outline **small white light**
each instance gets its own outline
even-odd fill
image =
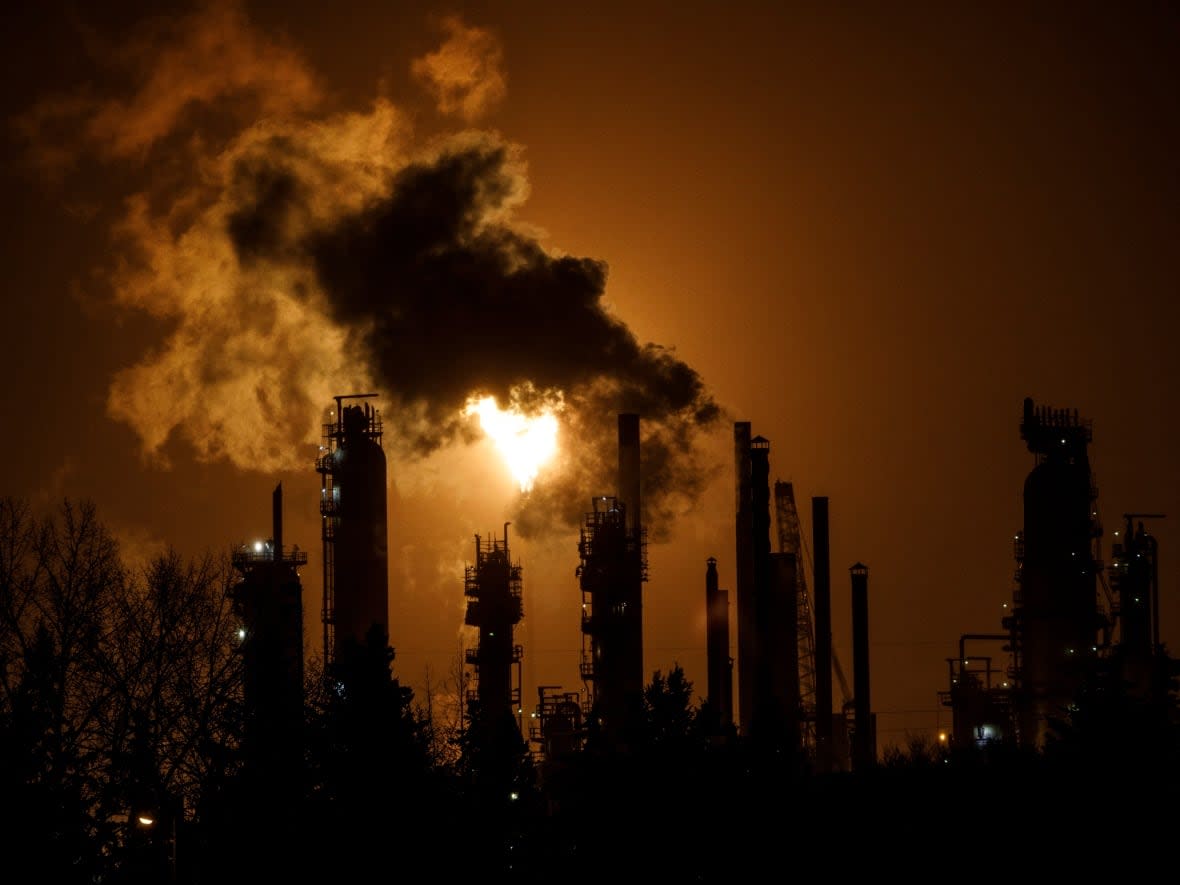
[[[245,628],[239,628],[238,632],[238,636],[239,640],[243,640],[247,637],[247,632]]]

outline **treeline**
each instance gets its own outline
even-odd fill
[[[786,747],[750,747],[718,730],[707,703],[694,704],[692,684],[677,665],[654,673],[644,692],[641,724],[624,755],[600,745],[591,732],[584,748],[538,769],[520,733],[489,728],[474,709],[451,721],[397,680],[392,650],[379,640],[342,650],[329,670],[309,659],[295,771],[252,763],[232,589],[240,580],[227,553],[188,559],[170,549],[133,570],[90,502],[64,502],[53,514],[37,515],[20,499],[0,500],[0,848],[12,869],[34,870],[43,882],[82,883],[393,880],[410,871],[448,882],[478,875],[524,881],[598,882],[618,871],[691,881],[740,881],[787,853],[848,864],[871,862],[868,853],[845,856],[849,845],[885,850],[951,836],[964,808],[974,822],[1040,807],[1046,833],[1077,826],[1090,791],[1125,793],[1134,785],[1175,786],[1180,754],[1174,678],[1148,706],[1096,677],[1043,755],[1000,747],[949,752],[922,739],[886,751],[873,771],[816,777]],[[1114,823],[1145,833],[1138,807],[1128,797]],[[489,733],[505,741],[489,747]]]
[[[340,875],[386,861],[391,851],[429,851],[432,841],[451,844],[463,821],[452,813],[460,784],[447,742],[410,692],[392,677],[388,647],[358,649],[342,657],[331,683],[348,690],[330,691],[321,661],[308,660],[300,761],[281,783],[249,765],[242,657],[231,591],[240,580],[228,551],[188,560],[170,549],[138,569],[129,568],[92,502],[65,501],[55,513],[38,516],[24,500],[3,497],[0,501],[0,800],[4,814],[0,845],[5,860],[50,882],[226,882],[287,873],[299,882],[312,873]]]

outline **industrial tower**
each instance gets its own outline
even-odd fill
[[[1099,631],[1108,627],[1108,618],[1100,611],[1097,590],[1102,563],[1099,546],[1102,532],[1095,505],[1097,494],[1090,468],[1088,447],[1092,439],[1091,423],[1080,419],[1076,410],[1035,407],[1032,398],[1025,398],[1020,433],[1036,460],[1024,483],[1024,527],[1018,545],[1018,586],[1010,618],[1006,622],[1012,635],[1011,647],[1016,669],[1019,718],[1017,727],[1022,744],[1042,748],[1052,719],[1065,716],[1084,677],[1098,656]]]
[[[848,721],[855,704],[843,668],[831,640],[828,553],[828,498],[822,497],[812,498],[815,544],[821,555],[820,562],[813,565],[802,531],[792,482],[775,480],[774,493],[779,556],[791,556],[795,561],[796,600],[795,611],[801,745],[805,756],[813,761],[817,759],[817,742],[821,736],[830,747],[828,765],[842,767],[847,741]],[[841,712],[833,713],[831,700],[825,705],[818,702],[821,692],[831,699],[833,673],[838,681],[842,699]],[[809,567],[818,573],[815,592],[810,589],[807,575]],[[827,625],[817,639],[817,620]],[[830,724],[826,729],[817,727],[821,716]]]
[[[1163,652],[1159,635],[1158,543],[1147,529],[1143,519],[1164,519],[1164,514],[1126,513],[1122,540],[1112,544],[1112,560],[1109,571],[1112,588],[1118,601],[1119,642],[1117,659],[1121,678],[1135,698],[1149,699],[1157,688],[1156,671]]]
[[[749,523],[751,531],[749,568],[752,574],[746,637],[748,660],[753,660],[748,674],[752,680],[749,714],[742,717],[747,724],[745,734],[760,748],[797,757],[800,747],[798,667],[795,639],[796,607],[795,593],[797,560],[788,554],[772,555],[769,465],[770,442],[761,435],[750,439],[748,459],[750,466]]]
[[[605,746],[626,750],[630,736],[639,723],[643,706],[642,585],[647,580],[646,535],[640,519],[639,470],[639,417],[633,413],[618,415],[619,462],[619,495],[595,497],[582,527],[578,546],[581,562],[577,569],[582,595],[582,648],[581,675],[587,685],[593,726],[603,736]]]
[[[706,563],[706,629],[707,695],[716,722],[710,723],[715,729],[718,736],[728,734],[733,724],[733,662],[730,652],[729,592],[720,588],[716,557],[709,557]]]
[[[1100,548],[1102,527],[1096,507],[1097,494],[1087,454],[1092,438],[1091,422],[1080,419],[1076,410],[1039,407],[1026,397],[1019,431],[1036,460],[1024,483],[1024,528],[1016,533],[1014,547],[1016,566],[1012,605],[1002,624],[1005,633],[962,633],[956,658],[949,658],[949,689],[940,693],[941,702],[953,710],[953,740],[958,745],[1008,743],[1043,750],[1055,720],[1069,722],[1085,680],[1098,677],[1121,687],[1136,701],[1164,702],[1170,665],[1158,637],[1158,548],[1142,520],[1164,518],[1162,513],[1126,513],[1123,538],[1113,544],[1107,585]],[[994,655],[967,651],[967,643],[988,643],[1008,656],[1008,667],[993,663]]]
[[[803,565],[797,544],[793,550],[782,544],[777,552],[772,552],[771,529],[770,442],[762,436],[751,437],[749,422],[736,422],[735,427],[735,465],[737,498],[736,541],[738,595],[738,667],[740,732],[758,748],[789,755],[793,761],[803,762],[803,730],[799,672],[800,666],[798,635],[799,608],[798,587]]]
[[[473,669],[475,687],[467,691],[466,701],[470,726],[481,757],[480,773],[486,775],[509,768],[523,746],[521,727],[521,676],[522,648],[513,642],[513,630],[523,617],[520,565],[512,563],[508,546],[508,523],[505,523],[502,543],[493,536],[489,546],[483,546],[480,536],[475,535],[475,561],[465,569],[466,624],[478,628],[478,644],[465,652],[465,663]]]
[[[345,401],[372,398],[377,394],[336,395],[332,421],[325,424],[316,470],[322,477],[320,508],[322,517],[323,566],[323,650],[325,665],[333,662],[341,642],[363,645],[376,630],[381,642],[389,642],[388,603],[387,471],[385,454],[381,444],[382,426],[379,414],[369,403],[345,405]]]
[[[756,665],[754,587],[754,517],[751,450],[751,422],[743,421],[734,423],[735,490],[736,494],[735,531],[735,567],[737,602],[737,668],[739,733],[744,736],[750,733],[754,703],[755,669]]]
[[[303,620],[302,587],[299,568],[307,563],[307,554],[296,547],[285,551],[282,534],[282,486],[280,482],[272,494],[272,538],[241,547],[232,553],[232,563],[242,579],[230,590],[234,611],[241,619],[239,635],[244,667],[244,698],[246,709],[245,748],[248,768],[263,788],[259,792],[281,805],[288,789],[296,788],[302,757],[303,687]]]

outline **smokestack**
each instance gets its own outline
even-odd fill
[[[832,737],[833,733],[832,712],[832,658],[828,497],[812,497],[814,568],[815,675],[816,697],[816,765],[818,773],[825,774],[832,770]]]
[[[764,743],[774,733],[778,725],[775,713],[771,674],[778,647],[773,601],[774,591],[770,544],[769,441],[759,434],[750,441],[750,488],[752,544],[752,615],[753,631],[751,635],[753,680],[752,703],[749,719],[750,727],[749,736]]]
[[[876,743],[871,711],[869,676],[869,629],[868,612],[867,567],[858,561],[851,569],[851,597],[853,644],[854,704],[853,770],[864,770],[874,765],[876,760]]]
[[[754,703],[755,655],[754,562],[753,533],[752,469],[750,456],[751,422],[734,422],[735,486],[736,490],[735,549],[736,590],[737,596],[738,690],[739,731],[744,735],[749,736]]]
[[[282,486],[281,481],[276,487],[272,495],[273,552],[273,558],[276,562],[282,559]]]
[[[623,504],[628,528],[633,533],[641,527],[640,475],[640,445],[639,414],[621,413],[618,417],[618,436],[619,454],[618,477],[618,494]]]
[[[763,628],[767,631],[768,647],[776,650],[763,665],[769,669],[770,702],[773,706],[775,729],[772,740],[795,765],[802,749],[802,731],[800,719],[800,690],[798,644],[798,561],[794,552],[771,553],[772,590],[767,621]]]
[[[720,589],[715,557],[707,560],[706,579],[706,624],[707,686],[708,698],[717,715],[718,733],[727,734],[733,721],[732,698],[732,665],[730,656],[729,633],[728,592]]]

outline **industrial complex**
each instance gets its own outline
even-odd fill
[[[1160,690],[1166,661],[1159,635],[1158,551],[1150,526],[1165,514],[1126,513],[1106,559],[1089,456],[1091,424],[1074,410],[1045,407],[1026,398],[1018,431],[1035,459],[1023,487],[1024,523],[1014,538],[1015,576],[1010,604],[993,631],[962,633],[938,702],[951,712],[947,746],[1041,748],[1083,688],[1100,671],[1143,699]],[[792,482],[771,481],[770,443],[744,421],[733,425],[734,548],[720,553],[735,562],[736,587],[719,588],[716,556],[703,563],[701,606],[706,618],[707,683],[701,719],[717,742],[739,740],[790,760],[802,772],[856,771],[880,764],[871,694],[869,567],[858,561],[834,582],[829,553],[827,497],[808,500],[812,532],[804,536]],[[621,412],[618,420],[618,484],[613,494],[592,496],[578,537],[576,574],[582,597],[580,632],[582,690],[544,684],[527,715],[521,688],[521,660],[529,652],[513,633],[524,616],[520,564],[511,558],[507,522],[500,537],[475,537],[472,559],[463,577],[467,623],[479,637],[463,658],[471,676],[464,699],[475,741],[510,753],[525,744],[542,766],[592,745],[610,752],[627,752],[644,715],[643,589],[647,579],[646,529],[640,517],[643,482],[642,415]],[[330,661],[349,643],[390,640],[386,461],[373,394],[338,395],[315,468],[322,476],[323,599],[321,612],[325,660]],[[281,485],[275,492],[273,537],[258,549],[243,550],[234,560],[243,577],[234,597],[245,631],[246,690],[254,752],[271,767],[292,763],[302,680],[302,605],[298,574],[307,554],[283,546]],[[853,652],[850,683],[830,641],[832,592],[851,594]]]

